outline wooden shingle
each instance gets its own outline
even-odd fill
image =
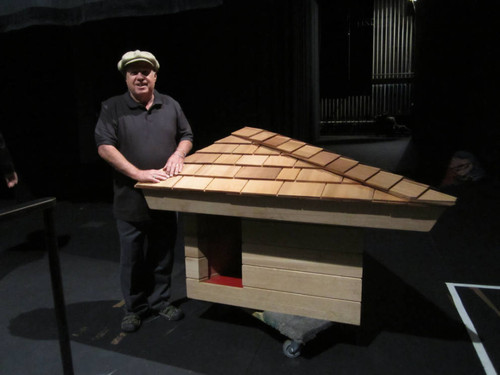
[[[343,157],[339,157],[339,158],[335,160],[326,166],[325,169],[334,172],[343,174],[358,164],[358,162],[354,160]]]
[[[284,151],[288,153],[291,153],[296,150],[304,146],[305,144],[306,143],[294,140],[290,140],[286,142],[275,147],[278,149],[282,151]]]
[[[413,198],[417,198],[421,195],[428,190],[429,186],[411,181],[406,179],[399,182],[390,189],[389,192],[397,196]]]
[[[212,177],[229,178],[233,178],[241,167],[237,166],[227,165],[205,165],[196,171],[195,175],[198,176]]]
[[[345,175],[346,176],[353,179],[357,180],[364,181],[376,174],[381,169],[361,164],[358,164],[346,172]]]
[[[262,132],[262,129],[255,128],[251,127],[245,127],[243,128],[238,130],[232,133],[232,135],[240,136],[241,137],[246,138],[244,137],[248,138],[258,133]]]
[[[278,156],[272,155],[267,158],[264,163],[265,166],[286,167],[292,167],[296,164],[297,160],[297,159],[287,156]]]
[[[283,168],[276,178],[278,180],[287,180],[294,181],[302,170],[303,169],[297,168]]]
[[[199,190],[204,190],[208,184],[212,181],[212,178],[205,177],[185,176],[184,176],[174,185],[176,189]]]
[[[343,179],[342,177],[333,173],[319,169],[302,169],[297,177],[297,181],[321,182],[340,183]]]
[[[316,164],[323,167],[329,164],[340,157],[340,155],[333,153],[325,151],[322,151],[308,159],[308,162]]]
[[[274,133],[266,131],[262,131],[262,132],[255,134],[249,137],[252,140],[259,141],[261,142],[266,140],[267,139],[271,138],[277,134],[275,133]]]
[[[236,163],[236,165],[258,166],[259,166],[263,165],[266,160],[267,160],[269,156],[265,155],[243,155]]]
[[[295,156],[308,159],[322,151],[324,149],[310,145],[306,145],[294,151],[293,154]]]
[[[234,193],[240,193],[241,191],[248,181],[249,180],[243,179],[233,179],[215,178],[206,186],[205,191],[219,192]]]
[[[201,153],[232,153],[239,145],[235,144],[215,143],[211,145],[204,148],[204,149],[200,150]]]
[[[240,159],[242,155],[240,154],[222,154],[212,163],[217,164],[221,164],[234,165]]]
[[[243,144],[245,145],[240,145],[233,150],[232,153],[237,154],[253,154],[259,147],[258,145],[250,144]]]
[[[365,186],[359,185],[332,184],[331,184],[327,184],[324,190],[322,197],[326,198],[335,199],[363,200],[365,201],[373,199],[374,193],[374,189]]]
[[[255,179],[264,179],[273,180],[277,178],[282,169],[273,167],[251,167],[243,166],[238,172],[235,176],[236,178]]]
[[[268,195],[277,195],[280,189],[283,182],[279,181],[254,180],[249,180],[241,192],[241,193],[245,194]]]
[[[290,140],[290,138],[288,137],[283,136],[279,135],[277,135],[264,141],[261,143],[264,144],[266,146],[275,148],[280,145]]]
[[[285,181],[278,194],[280,196],[308,197],[313,197],[317,198],[321,197],[323,191],[326,184],[325,183],[303,182],[295,182]]]

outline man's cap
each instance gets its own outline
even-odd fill
[[[131,64],[136,62],[143,61],[148,63],[152,66],[154,71],[158,71],[160,66],[158,61],[152,53],[145,51],[136,50],[134,51],[130,51],[125,53],[120,60],[117,65],[118,69],[121,73],[125,73],[126,67]]]

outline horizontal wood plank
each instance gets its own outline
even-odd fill
[[[244,287],[249,287],[308,295],[322,297],[341,299],[360,302],[361,298],[362,282],[360,278],[345,277],[279,269],[244,265],[242,275]]]
[[[363,258],[361,253],[355,253],[339,252],[327,250],[305,249],[292,248],[288,247],[264,245],[259,245],[242,243],[242,261],[244,265],[251,265],[317,273],[361,278],[363,273],[362,264]]]
[[[348,324],[359,325],[361,316],[361,303],[357,302],[319,297],[310,296],[291,293],[274,291],[268,291],[256,288],[246,287],[238,288],[201,282],[193,279],[187,279],[187,296],[190,298],[212,302],[225,304],[260,310],[277,312],[326,320]]]

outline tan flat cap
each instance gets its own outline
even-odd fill
[[[118,69],[121,73],[124,73],[127,66],[132,63],[142,61],[149,63],[153,68],[154,71],[159,71],[160,64],[152,53],[145,51],[136,50],[134,51],[130,51],[125,53],[120,60],[117,65]]]

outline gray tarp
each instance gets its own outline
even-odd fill
[[[193,9],[215,7],[223,4],[223,0],[0,0],[0,32],[10,31],[36,25],[64,25],[68,26],[81,24],[81,23],[109,18],[135,16],[149,16],[169,14]]]

